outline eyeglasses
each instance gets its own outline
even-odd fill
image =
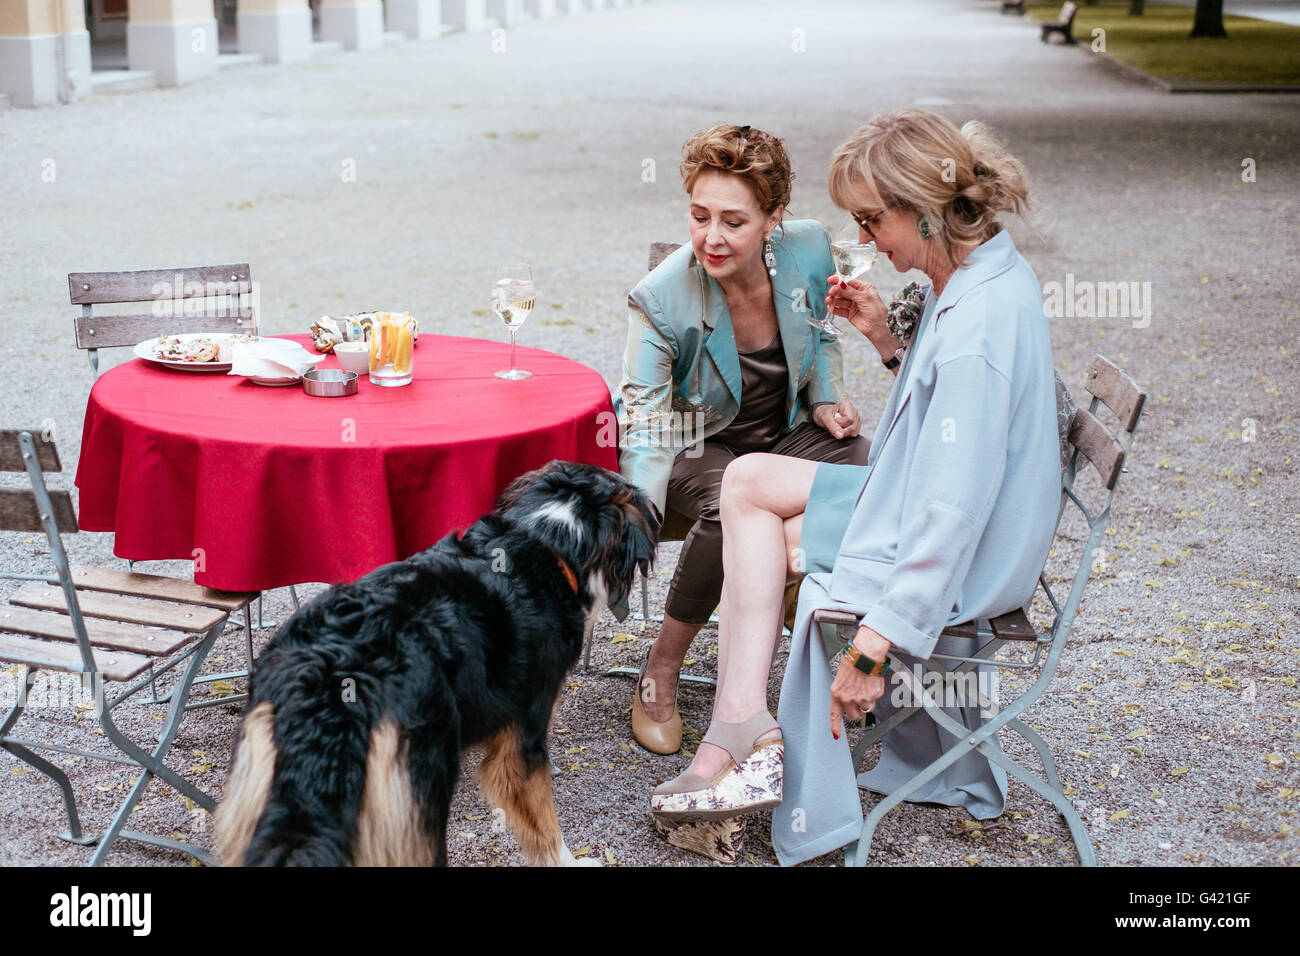
[[[860,228],[867,233],[873,242],[876,238],[872,225],[876,221],[880,219],[887,211],[895,207],[896,204],[890,204],[878,212],[870,216],[865,216],[861,213],[853,212],[850,215]]]

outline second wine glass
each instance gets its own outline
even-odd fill
[[[509,380],[520,380],[530,378],[532,373],[515,367],[515,335],[535,305],[535,293],[530,265],[521,263],[498,266],[491,290],[490,303],[492,311],[500,317],[510,331],[510,368],[494,373],[496,377]]]
[[[860,242],[857,237],[850,238],[845,235],[846,230],[841,230],[840,235],[831,242],[831,252],[839,284],[844,285],[866,273],[875,263],[878,253],[874,242]],[[844,331],[833,323],[834,314],[828,310],[826,315],[822,320],[810,315],[806,320],[812,326],[833,337],[840,337]]]

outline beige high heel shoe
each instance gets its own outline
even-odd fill
[[[783,768],[783,739],[779,736],[759,742],[759,738],[773,730],[779,730],[779,726],[767,711],[762,712],[738,724],[714,720],[703,740],[727,751],[732,759],[711,781],[688,771],[658,787],[650,794],[650,807],[658,823],[679,824],[690,821],[724,819],[778,806],[782,800]]]
[[[654,721],[644,709],[642,698],[644,674],[648,663],[649,651],[647,651],[637,678],[631,708],[631,722],[633,735],[637,742],[650,751],[657,754],[668,755],[676,753],[682,748],[683,722],[680,712],[676,707],[676,696],[674,696],[674,711],[669,720],[662,722]]]

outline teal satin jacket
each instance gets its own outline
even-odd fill
[[[722,288],[696,260],[689,244],[674,251],[633,289],[629,297],[629,324],[622,379],[614,401],[620,433],[619,472],[651,496],[663,514],[673,460],[679,452],[722,431],[737,416],[741,401],[741,371],[731,318]],[[789,373],[785,427],[788,431],[809,418],[812,406],[841,399],[842,355],[838,341],[806,323],[811,311],[817,318],[825,315],[826,278],[835,271],[826,230],[818,221],[798,220],[783,223],[771,237],[777,270],[772,282],[774,303]]]

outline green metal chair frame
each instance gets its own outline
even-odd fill
[[[209,853],[188,843],[123,829],[154,775],[210,813],[215,810],[215,801],[162,763],[176,736],[195,677],[233,611],[242,609],[246,631],[251,626],[249,607],[256,594],[211,591],[189,582],[158,576],[71,568],[60,535],[78,530],[70,493],[48,490],[42,472],[62,470],[54,443],[40,441],[31,430],[0,432],[0,472],[26,472],[32,490],[0,490],[0,531],[44,531],[58,576],[0,573],[1,578],[45,583],[62,589],[62,602],[38,606],[54,609],[55,613],[0,606],[0,660],[26,666],[22,692],[0,724],[0,747],[54,781],[60,788],[69,825],[61,838],[83,845],[98,844],[89,865],[101,864],[119,837],[186,852],[205,863],[212,862]],[[94,693],[97,724],[122,755],[97,753],[8,736],[26,707],[27,694],[40,670],[79,674]],[[101,839],[83,833],[72,788],[65,771],[34,753],[35,748],[140,767],[141,772]],[[162,612],[184,618],[205,610],[212,624],[182,631],[141,630],[143,637],[125,641],[119,630],[108,650],[94,648],[88,630],[75,576],[83,577],[82,593],[136,594],[195,607],[188,612],[174,603],[134,601],[135,613]],[[128,739],[111,719],[115,708],[182,664],[155,747],[149,750]],[[104,680],[119,679],[128,685],[119,694],[105,701]],[[105,667],[122,674],[121,678],[106,678]],[[74,640],[78,652],[69,654],[68,639]],[[153,640],[160,642],[157,653],[147,649]],[[117,620],[139,624],[139,618],[123,617]],[[209,703],[229,703],[228,697]]]
[[[1048,632],[1038,635],[1022,609],[994,619],[965,623],[945,629],[942,635],[984,642],[969,656],[932,654],[930,661],[944,660],[957,666],[926,671],[919,680],[890,655],[899,678],[918,704],[896,710],[890,718],[871,727],[852,751],[855,769],[866,751],[902,722],[924,710],[939,725],[959,739],[954,746],[891,793],[879,800],[865,819],[858,842],[845,847],[846,865],[866,866],[874,831],[885,814],[966,754],[975,749],[1053,804],[1068,826],[1082,866],[1095,866],[1096,858],[1082,818],[1066,796],[1048,744],[1018,717],[1044,693],[1054,678],[1089,576],[1093,553],[1106,529],[1118,479],[1131,447],[1147,395],[1125,373],[1102,356],[1096,356],[1086,386],[1092,397],[1088,409],[1076,409],[1067,429],[1069,459],[1064,469],[1057,529],[1069,503],[1076,505],[1090,530],[1063,606],[1048,583],[1045,567],[1038,584],[1055,614]],[[980,665],[992,663],[996,652],[1009,641],[1033,642],[1033,661],[995,661],[1002,668],[1041,669],[1037,678],[1019,697],[974,731],[949,717],[925,685],[943,687],[943,681],[934,682],[931,676],[967,672]],[[996,747],[996,735],[1006,727],[1030,742],[1044,768],[1041,778]],[[1107,493],[1097,512],[1090,511],[1073,489],[1081,454],[1095,468]],[[834,648],[831,660],[850,642],[859,625],[857,615],[823,609],[814,613],[816,623],[834,626],[837,640],[826,645]],[[1096,417],[1100,404],[1105,404],[1118,420],[1122,442]]]

